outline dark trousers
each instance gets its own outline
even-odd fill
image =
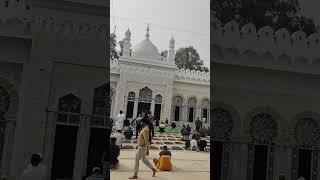
[[[200,126],[196,126],[196,131],[199,132],[200,128]]]

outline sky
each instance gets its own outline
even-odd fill
[[[125,31],[129,28],[131,32],[131,40],[132,46],[145,39],[146,28],[149,23],[150,26],[150,39],[158,48],[159,52],[168,49],[170,39],[172,35],[176,41],[175,46],[176,50],[181,47],[192,46],[197,50],[201,58],[204,62],[206,67],[210,67],[210,0],[110,0],[111,5],[110,8],[110,29],[112,33],[114,30],[114,26],[116,26],[115,32],[118,38],[118,41],[123,39]],[[300,0],[301,6],[301,13],[314,19],[317,24],[320,25],[320,0]]]
[[[110,31],[114,32],[114,26],[116,26],[116,33],[118,42],[124,38],[125,31],[129,28],[131,32],[131,43],[133,47],[139,42],[145,39],[146,30],[148,23],[150,28],[150,39],[158,48],[159,52],[169,49],[169,41],[172,35],[175,40],[175,48],[176,50],[181,47],[193,46],[197,51],[204,62],[205,66],[210,67],[210,0],[110,0]]]

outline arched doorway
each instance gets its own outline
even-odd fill
[[[318,122],[314,117],[309,117],[307,116],[299,118],[296,124],[294,133],[296,141],[296,148],[293,149],[292,164],[292,179],[296,179],[302,177],[306,180],[317,180],[318,174],[318,159],[319,151],[318,147],[320,138],[320,126]]]
[[[274,141],[277,136],[278,126],[276,121],[276,117],[268,113],[264,112],[259,112],[252,116],[250,124],[250,134],[252,143],[248,145],[248,152],[247,175],[247,180],[253,180],[257,179],[262,180],[272,180],[273,176],[275,156],[275,148]]]
[[[152,90],[147,87],[145,87],[139,90],[138,109],[138,114],[143,114],[147,112],[148,111],[150,111],[152,99]]]
[[[128,93],[128,97],[127,101],[128,99],[127,106],[127,112],[126,110],[127,115],[126,113],[127,118],[133,118],[134,108],[135,96],[135,92],[132,91]]]
[[[155,103],[154,118],[156,120],[160,120],[161,116],[162,99],[162,98],[163,97],[159,94],[155,96]]]
[[[216,106],[218,107],[213,108],[211,113],[212,115],[212,127],[211,125],[212,131],[212,138],[213,142],[211,142],[213,150],[213,161],[211,161],[211,165],[213,168],[213,179],[227,179],[228,175],[229,163],[229,159],[231,146],[230,142],[229,142],[232,131],[233,125],[233,117],[231,113],[229,111],[222,107]]]
[[[180,96],[176,96],[173,100],[173,120],[175,121],[179,121],[181,118],[182,106],[183,102],[183,98]]]
[[[81,100],[73,94],[69,94],[60,98],[59,97],[58,114],[56,124],[54,148],[52,165],[51,174],[51,179],[55,180],[56,179],[73,179],[73,174],[75,155],[77,143],[77,139],[78,131],[80,124]]]
[[[192,97],[188,100],[188,122],[194,122],[196,114],[196,110],[197,102],[196,98]]]
[[[90,175],[92,170],[96,166],[102,167],[101,161],[103,157],[103,154],[106,150],[106,146],[109,142],[108,133],[110,129],[111,124],[110,119],[110,114],[111,104],[110,100],[112,96],[110,89],[107,84],[94,89],[93,107],[92,112],[92,117],[90,120],[90,131],[88,151],[86,175]]]
[[[210,102],[208,99],[204,99],[202,103],[202,118],[205,118],[205,122],[202,123],[208,123],[210,118],[209,116]]]

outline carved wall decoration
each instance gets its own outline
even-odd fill
[[[219,107],[215,107],[211,112],[211,120],[213,131],[213,138],[216,140],[228,140],[230,137],[232,132],[233,124],[233,120],[232,116],[230,112],[224,109]]]
[[[94,94],[92,116],[90,123],[91,126],[107,128],[111,128],[111,122],[109,118],[110,117],[111,103],[111,97],[113,97],[109,93],[107,85],[103,85],[103,86],[96,88],[95,87]]]
[[[81,102],[81,101],[79,98],[72,94],[69,94],[65,96],[60,98],[59,101],[58,109],[59,113],[58,112],[57,122],[58,124],[73,125],[79,125],[80,123]]]
[[[142,102],[151,103],[152,99],[152,90],[147,87],[145,87],[139,90],[139,102]]]
[[[155,96],[155,103],[157,104],[161,104],[162,102],[162,96],[159,94]]]
[[[250,135],[254,143],[269,144],[271,144],[274,140],[277,135],[277,133],[278,127],[276,122],[272,115],[265,113],[259,113],[254,116],[250,124]]]
[[[319,144],[320,136],[320,128],[319,124],[315,119],[311,118],[305,118],[298,120],[298,121],[295,128],[295,137],[297,144],[298,147],[305,148],[314,148]]]

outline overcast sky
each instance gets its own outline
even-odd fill
[[[110,0],[111,5],[110,17],[111,15],[110,26],[112,32],[114,29],[114,25],[116,25],[116,34],[118,38],[118,41],[122,39],[127,28],[130,28],[132,34],[131,39],[133,46],[145,38],[147,24],[150,24],[150,39],[158,48],[160,52],[168,49],[170,37],[173,35],[176,41],[176,49],[192,45],[198,52],[202,60],[204,60],[206,66],[209,67],[210,53],[210,0]],[[318,25],[320,24],[320,0],[300,0],[301,3],[302,13],[307,16],[314,18]]]
[[[150,24],[150,39],[158,48],[159,52],[169,49],[169,41],[172,35],[175,39],[176,44],[175,45],[176,50],[180,47],[193,46],[198,52],[202,60],[204,60],[206,66],[209,67],[210,51],[210,0],[110,0],[111,5],[110,8],[110,17],[111,15],[110,23],[111,33],[114,29],[114,25],[116,25],[116,34],[118,38],[118,41],[123,39],[126,29],[129,28],[131,32],[131,38],[132,46],[145,39],[146,30],[147,24]]]

